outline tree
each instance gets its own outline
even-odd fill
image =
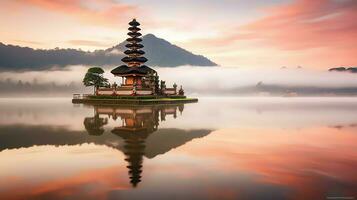
[[[108,80],[109,79],[104,78],[103,75],[104,71],[102,68],[98,67],[92,67],[94,68],[89,68],[83,80],[83,84],[87,87],[90,86],[94,86],[94,94],[96,94],[97,89],[100,87],[105,87],[109,85]]]
[[[97,114],[93,117],[86,117],[84,120],[84,124],[86,131],[87,129],[88,134],[93,135],[101,135],[103,134],[105,130],[104,130],[103,126],[107,124],[108,122],[107,118],[100,118],[98,114]]]

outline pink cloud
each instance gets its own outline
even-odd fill
[[[357,1],[353,0],[335,1],[337,0],[297,0],[292,3],[265,8],[266,16],[255,21],[241,26],[236,26],[230,29],[226,26],[221,28],[222,32],[219,37],[201,39],[190,41],[191,45],[210,47],[214,48],[221,47],[243,51],[248,50],[273,49],[283,54],[279,55],[270,54],[269,56],[272,60],[283,59],[284,65],[304,65],[323,68],[333,67],[342,65],[349,66],[357,65]],[[278,63],[266,63],[258,59],[262,55],[256,55],[255,63],[274,64]],[[245,42],[244,50],[240,45]]]
[[[281,5],[268,8],[264,10],[268,15],[251,23],[241,26],[235,27],[221,34],[223,36],[212,39],[202,40],[211,44],[229,44],[243,40],[250,40],[254,39],[263,41],[270,45],[273,45],[286,50],[296,50],[310,48],[316,48],[334,46],[349,46],[347,47],[355,46],[351,41],[356,43],[357,29],[357,12],[355,12],[357,8],[357,2],[352,0],[341,1],[325,0],[296,0],[295,2],[287,5]],[[222,28],[223,31],[228,27]]]
[[[18,0],[18,2],[23,3],[20,5],[25,5],[34,6],[48,11],[60,13],[73,17],[81,21],[89,24],[113,27],[115,25],[119,25],[126,24],[129,19],[134,16],[135,17],[134,13],[139,9],[135,6],[122,3],[118,3],[110,0],[92,0],[88,1],[76,0]]]
[[[351,48],[356,44],[357,30],[357,2],[352,0],[343,1],[323,0],[299,0],[291,4],[271,8],[266,10],[272,14],[253,23],[241,27],[241,29],[249,33],[253,38],[262,40],[270,44],[286,50],[296,50],[310,48]]]

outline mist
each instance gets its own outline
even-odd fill
[[[220,95],[229,96],[252,95],[283,95],[295,93],[299,95],[357,95],[357,74],[342,72],[332,72],[297,68],[271,69],[219,67],[202,67],[185,66],[176,68],[162,67],[154,68],[159,74],[161,80],[165,80],[168,87],[175,83],[180,86],[181,84],[188,95],[206,95],[213,96]],[[28,83],[60,85],[76,85],[75,91],[71,90],[67,92],[69,97],[71,93],[84,92],[85,88],[81,85],[82,79],[89,66],[69,66],[61,70],[32,71],[22,72],[4,72],[0,73],[0,79],[1,83],[12,81],[16,82],[20,80],[24,83]],[[113,76],[110,72],[111,68],[104,68],[106,72],[104,76],[112,82],[121,83],[121,78]]]

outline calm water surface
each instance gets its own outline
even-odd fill
[[[206,199],[329,199],[338,198],[357,199],[357,98],[202,98],[199,103],[194,104],[159,106],[123,107],[71,105],[70,99],[0,99],[0,199]]]

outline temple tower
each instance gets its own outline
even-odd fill
[[[127,43],[125,46],[128,49],[124,53],[126,56],[121,60],[126,64],[117,67],[110,72],[116,76],[120,76],[123,78],[121,86],[128,87],[135,87],[139,88],[146,87],[142,78],[146,76],[150,73],[156,73],[156,71],[150,68],[143,64],[148,61],[143,55],[146,53],[142,49],[144,46],[141,44],[142,40],[140,31],[140,27],[139,29],[140,23],[134,19],[129,23],[128,34],[126,34],[130,37],[126,39]]]
[[[129,38],[125,41],[129,42],[125,46],[129,49],[124,52],[124,54],[128,55],[121,60],[126,63],[129,67],[138,67],[140,66],[148,60],[142,56],[146,53],[142,50],[143,46],[141,43],[142,41],[141,36],[143,35],[138,31],[142,30],[139,28],[140,24],[140,23],[135,20],[137,19],[134,19],[130,22],[129,23],[130,27],[128,28],[129,32],[128,31]]]

